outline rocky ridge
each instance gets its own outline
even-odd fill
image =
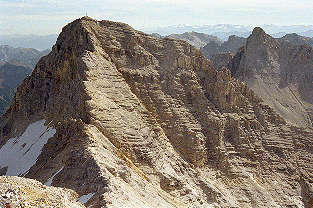
[[[201,48],[201,50],[205,56],[211,59],[213,57],[218,54],[223,53],[230,53],[235,54],[238,50],[240,48],[245,45],[246,41],[246,38],[240,37],[234,35],[230,35],[232,36],[229,36],[228,40],[220,44],[216,42],[210,42]]]
[[[292,34],[287,34],[281,38],[277,39],[280,40],[290,42],[292,44],[301,46],[299,45],[305,45],[311,47],[313,47],[313,38],[312,38],[301,36],[295,33],[290,33]]]
[[[83,17],[64,27],[51,53],[39,61],[31,76],[26,78],[18,89],[13,103],[10,108],[0,120],[0,151],[11,139],[21,135],[30,124],[41,119],[47,120],[45,125],[55,129],[55,134],[48,139],[34,165],[24,175],[46,183],[50,180],[52,185],[73,189],[80,195],[91,196],[84,204],[89,207],[272,207],[310,207],[313,199],[312,193],[313,163],[312,131],[290,125],[240,81],[233,79],[229,70],[216,71],[209,60],[204,57],[200,51],[183,41],[171,39],[158,39],[133,29],[126,24],[108,21],[97,21],[87,17]],[[8,167],[0,167],[5,174]]]
[[[203,33],[193,32],[186,32],[182,34],[172,34],[168,36],[165,37],[170,38],[176,39],[183,40],[187,42],[197,48],[200,48],[211,42],[218,44],[222,44],[222,40],[221,40],[217,37],[212,35],[208,35]]]

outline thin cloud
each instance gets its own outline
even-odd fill
[[[48,0],[44,1],[40,0],[0,0],[0,21],[1,22],[0,34],[15,33],[42,33],[46,34],[53,33],[58,33],[63,26],[73,19],[84,16],[87,11],[89,16],[99,19],[109,19],[115,21],[123,21],[137,28],[163,26],[181,24],[197,25],[206,24],[218,24],[222,23],[251,25],[272,24],[290,25],[303,23],[308,24],[312,24],[313,0],[301,0],[297,1],[291,0],[221,0],[217,1],[203,0],[107,0],[66,0]]]

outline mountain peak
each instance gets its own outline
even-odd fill
[[[274,38],[269,35],[260,27],[255,27],[252,32],[250,36],[249,36],[247,40],[247,44],[246,47],[260,47],[262,46],[272,48],[276,48],[279,43]]]
[[[251,35],[256,36],[263,36],[267,35],[264,30],[260,27],[255,27],[253,30]]]

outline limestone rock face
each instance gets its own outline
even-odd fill
[[[244,82],[270,106],[284,118],[288,121],[299,126],[312,127],[313,110],[313,48],[305,45],[295,45],[282,39],[275,39],[268,35],[260,28],[255,28],[249,38],[244,48],[235,55],[230,67],[233,75]]]
[[[231,76],[231,72],[225,68],[219,71],[214,70],[211,62],[197,49],[183,41],[171,39],[159,39],[135,30],[126,24],[108,21],[98,21],[84,17],[64,27],[51,53],[40,60],[33,72],[18,89],[14,102],[0,121],[0,151],[11,151],[7,144],[12,144],[14,151],[25,151],[31,144],[17,140],[21,137],[35,142],[24,135],[36,135],[35,144],[43,137],[47,139],[35,160],[35,164],[21,174],[26,177],[36,179],[48,185],[64,187],[77,191],[86,207],[264,207],[309,207],[312,201],[313,156],[312,131],[288,124],[245,85]],[[0,173],[6,175],[14,165],[5,163],[0,169]],[[39,120],[40,128],[39,135],[35,127]],[[18,149],[13,145],[22,145]]]
[[[7,207],[12,208],[35,207],[42,208],[52,207],[67,208],[82,208],[84,207],[81,203],[77,202],[77,195],[74,191],[65,189],[64,188],[48,187],[43,185],[39,182],[32,179],[28,179],[17,177],[0,177],[0,207],[7,208]]]

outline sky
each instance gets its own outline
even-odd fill
[[[105,19],[127,23],[137,29],[144,29],[157,27],[183,24],[192,25],[235,24],[244,25],[256,25],[269,24],[286,25],[313,24],[313,0],[0,0],[0,35],[17,34],[32,34],[43,35],[59,33],[66,24],[80,17],[85,16],[86,12],[90,17],[100,20]]]

